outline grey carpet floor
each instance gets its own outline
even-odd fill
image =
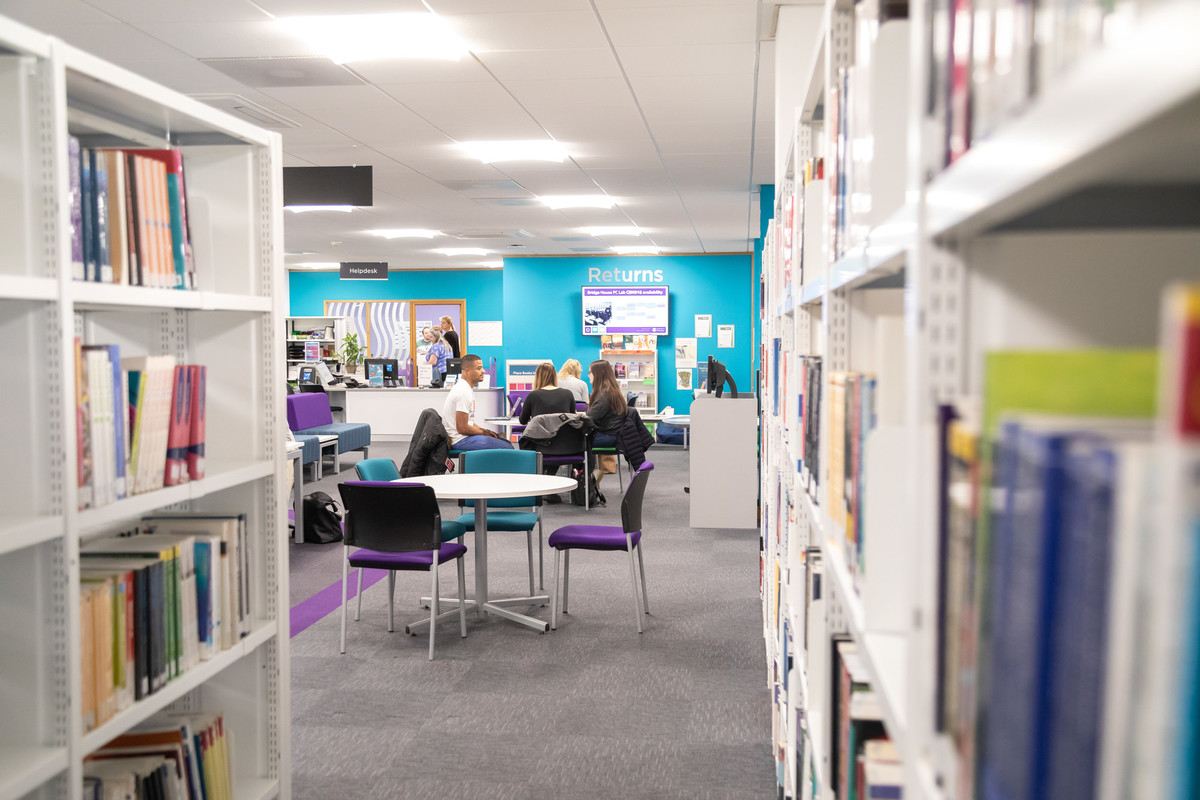
[[[404,636],[403,623],[421,618],[418,598],[429,592],[427,574],[399,574],[396,589],[397,633],[387,633],[386,580],[364,592],[362,621],[348,623],[347,654],[338,655],[339,615],[332,613],[292,639],[293,796],[299,800],[334,798],[555,798],[766,798],[776,796],[758,581],[758,546],[755,532],[688,528],[687,453],[655,446],[649,455],[656,465],[646,492],[643,527],[650,610],[643,635],[636,632],[628,564],[623,553],[577,552],[572,556],[569,609],[556,630],[544,635],[506,620],[468,615],[468,638],[459,638],[456,620],[438,628],[436,661],[427,661],[428,638]],[[497,533],[489,537],[489,591],[495,597],[524,595],[528,588],[524,535]],[[291,599],[298,602],[340,578],[341,545],[291,546]],[[620,525],[620,495],[615,476],[604,477],[608,506],[588,512],[570,505],[546,506],[545,533],[572,521]],[[354,455],[344,457],[342,474],[305,484],[305,493],[320,489],[337,498],[336,483],[354,478]],[[372,445],[371,457],[403,457],[405,445]],[[443,594],[454,594],[455,573],[448,565],[442,571]],[[473,556],[466,558],[467,596],[473,595]],[[545,586],[551,586],[553,551],[546,550]],[[521,609],[549,620],[550,607]],[[453,519],[458,510],[447,502],[442,516]]]

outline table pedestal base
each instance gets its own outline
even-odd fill
[[[508,619],[544,633],[549,630],[549,622],[509,610],[508,606],[523,606],[538,605],[543,606],[549,603],[549,595],[539,595],[537,596],[501,599],[479,604],[475,599],[468,599],[464,602],[466,608]],[[440,613],[437,618],[438,622],[457,614],[458,598],[439,598],[440,606],[451,610]],[[425,619],[407,626],[405,632],[411,634],[428,628],[429,620]],[[421,601],[422,607],[430,607],[430,597],[423,597]]]

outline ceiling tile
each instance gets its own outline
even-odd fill
[[[152,23],[141,26],[146,33],[166,44],[197,58],[285,56],[297,56],[316,55],[311,46],[287,33],[276,22],[267,20],[254,22]]]
[[[473,57],[467,55],[457,61],[434,59],[402,59],[358,62],[346,66],[369,82],[378,84],[437,83],[475,81],[492,82],[493,78]]]
[[[660,77],[753,74],[755,47],[753,42],[698,45],[653,46],[626,46],[617,48],[617,56],[627,75],[631,77]]]
[[[562,10],[529,12],[464,14],[455,16],[450,20],[456,30],[466,41],[472,51],[481,55],[495,51],[536,50],[555,50],[579,48],[605,48],[608,44],[591,9],[582,8],[575,10]]]
[[[497,83],[473,83],[420,84],[389,84],[383,87],[388,93],[445,134],[458,141],[474,140],[544,138],[545,134],[523,108]]]
[[[591,48],[524,50],[487,52],[479,55],[482,65],[498,79],[504,81],[542,80],[549,76],[562,80],[581,80],[603,78],[621,78],[621,71],[611,50],[606,47]]]
[[[306,15],[389,13],[420,13],[428,11],[420,0],[339,0],[333,9],[327,0],[255,0],[246,4],[259,6],[275,17],[299,16]],[[154,0],[141,0],[146,3]]]
[[[135,24],[162,22],[179,22],[198,23],[260,21],[270,17],[262,8],[243,0],[173,0],[166,2],[159,0],[88,0],[87,4],[97,10]],[[43,5],[59,9],[64,5],[60,0],[49,2],[42,0]]]
[[[674,7],[607,8],[601,11],[603,21],[614,46],[618,48],[634,45],[700,45],[739,42],[752,43],[756,41],[757,21],[756,8],[752,5],[693,6],[689,4],[686,14]]]
[[[314,118],[330,121],[330,127],[351,138],[364,143],[377,144],[404,142],[419,144],[451,144],[446,136],[435,129],[420,117],[375,86],[349,86],[345,87],[320,87],[264,89],[264,93],[290,108]]]

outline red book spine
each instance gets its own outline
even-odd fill
[[[191,365],[187,368],[192,373],[191,384],[191,415],[186,460],[188,473],[191,480],[203,479],[205,472],[205,427],[206,405],[206,366]]]

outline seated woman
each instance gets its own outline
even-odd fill
[[[432,367],[433,376],[430,384],[435,387],[442,387],[446,370],[446,361],[451,355],[451,351],[448,345],[443,341],[440,329],[435,326],[429,329],[432,339],[425,357],[425,363]]]
[[[581,378],[581,363],[575,359],[567,359],[558,374],[558,387],[571,391],[577,402],[587,403],[589,394],[588,386]]]
[[[534,377],[534,389],[526,398],[519,417],[521,424],[527,424],[533,416],[550,413],[573,413],[575,409],[575,397],[570,391],[557,387],[555,370],[550,362],[539,364]]]
[[[611,364],[604,360],[595,360],[589,367],[589,375],[592,385],[592,389],[587,414],[594,422],[598,430],[593,439],[593,447],[616,447],[615,433],[625,423],[628,407],[624,391],[617,382]],[[598,488],[602,475],[600,470],[594,470],[592,474]]]

